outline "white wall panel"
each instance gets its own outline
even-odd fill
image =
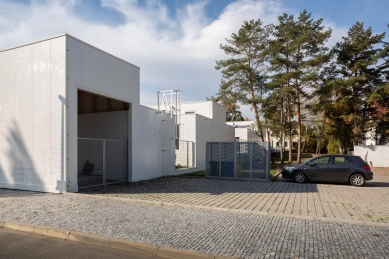
[[[212,101],[206,101],[202,102],[184,103],[181,104],[181,114],[185,114],[185,112],[195,111],[195,113],[208,118],[213,118],[213,106]]]
[[[170,140],[170,147],[169,149],[168,126],[170,116],[167,116],[163,113],[158,115],[157,110],[146,108],[141,106],[133,107],[133,113],[132,154],[132,159],[133,163],[132,170],[132,181],[136,181],[163,176],[165,173],[169,174],[174,171],[174,142]],[[170,164],[167,168],[165,162],[169,155],[170,152]]]
[[[103,76],[101,73],[101,57],[102,53],[100,53],[96,48],[92,48],[87,45],[78,42],[75,44],[81,44],[81,81],[77,84],[101,91],[104,91],[104,88],[101,87],[101,77]],[[68,50],[72,52],[72,49]]]
[[[209,119],[199,115],[196,115],[196,164],[198,170],[205,170],[206,156],[206,142],[231,142],[235,141],[235,133],[234,128],[225,124],[225,120],[220,119],[220,120]]]
[[[354,155],[359,156],[363,159],[367,158],[367,162],[372,168],[373,166],[372,170],[374,173],[374,167],[389,167],[389,146],[379,146],[369,145],[365,145],[363,146],[354,146]]]
[[[50,40],[51,48],[51,53],[50,70],[51,74],[50,103],[50,156],[51,178],[50,185],[55,186],[61,191],[65,191],[65,180],[66,182],[65,168],[66,132],[66,77],[65,73],[66,63],[66,42],[64,37],[60,38]]]
[[[180,139],[188,141],[191,141],[196,142],[196,114],[188,114],[184,115],[181,115],[180,122],[181,122],[180,129]]]
[[[14,150],[15,160],[15,166],[14,173],[16,177],[16,182],[20,183],[24,183],[24,178],[35,174],[34,170],[33,153],[33,115],[32,111],[33,105],[33,97],[32,99],[33,90],[31,84],[33,78],[32,45],[15,49],[15,123],[14,128],[15,132],[14,134],[15,146]]]
[[[235,137],[238,137],[240,140],[249,141],[248,133],[248,129],[246,128],[235,128]]]
[[[78,41],[73,41],[75,45],[81,45],[81,80],[76,83],[85,89],[98,94],[137,104],[139,104],[139,69],[134,66],[86,44]],[[68,51],[72,51],[72,46]]]
[[[0,181],[8,183],[10,182],[14,182],[15,175],[13,174],[14,166],[14,140],[13,140],[15,108],[14,109],[15,93],[15,82],[14,53],[14,49],[6,52],[0,52],[0,123]]]
[[[33,103],[32,107],[33,117],[33,147],[34,173],[25,172],[23,176],[24,178],[23,184],[43,185],[49,185],[51,181],[50,155],[50,142],[51,136],[50,127],[51,123],[50,119],[51,107],[51,77],[50,72],[51,56],[50,41],[45,41],[32,45],[33,55],[33,72],[32,87],[33,91],[32,95]]]
[[[77,84],[80,84],[82,71],[81,60],[81,51],[82,45],[76,40],[68,36],[66,39],[67,44],[66,61],[67,84],[66,101],[68,106],[67,111],[67,125],[68,143],[66,156],[68,160],[67,169],[68,184],[69,186],[68,191],[73,192],[78,192],[78,187],[77,165],[78,149],[77,133],[78,123],[77,119],[78,115],[78,107]]]
[[[61,156],[64,145],[61,140],[64,133],[61,130],[66,120],[62,120],[60,95],[65,99],[65,37],[62,36],[17,48],[0,52],[0,187],[14,188],[38,191],[60,192],[64,190],[58,187],[61,175],[64,171],[61,162]],[[2,171],[4,167],[8,168]]]

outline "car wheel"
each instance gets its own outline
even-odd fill
[[[363,186],[365,182],[365,179],[363,175],[358,173],[357,174],[353,174],[350,178],[350,184],[354,186]]]
[[[296,172],[293,177],[294,181],[298,183],[303,183],[306,179],[306,177],[304,173],[299,171],[300,172]]]

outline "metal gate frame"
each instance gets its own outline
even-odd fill
[[[206,177],[216,178],[233,179],[247,180],[270,181],[270,155],[271,150],[269,142],[246,142],[242,143],[238,142],[206,142]],[[266,175],[266,179],[258,179],[252,177],[253,173],[253,144],[259,144],[266,147],[266,157],[265,164],[266,168],[265,171]],[[249,150],[250,172],[250,178],[243,178],[237,177],[237,151],[238,145],[243,144],[249,144]],[[234,177],[222,176],[222,144],[233,145],[233,163],[234,167],[233,171]],[[212,145],[216,145],[214,144],[218,145],[218,157],[217,159],[219,163],[218,166],[218,176],[209,176],[210,165],[209,164],[210,160],[209,159],[211,152],[212,154]],[[209,146],[211,146],[211,150],[210,151]],[[211,160],[214,161],[216,160]]]
[[[106,143],[107,141],[122,142],[126,142],[127,149],[128,147],[128,140],[122,140],[106,139],[86,138],[79,138],[76,140],[93,140],[102,141],[103,143],[103,150],[102,154],[103,154],[102,160],[101,162],[103,163],[102,180],[103,180],[101,184],[90,185],[82,187],[78,187],[78,189],[83,189],[88,188],[101,186],[105,186],[110,184],[114,184],[124,182],[128,182],[128,172],[127,175],[127,180],[120,180],[107,183],[106,179],[107,175],[106,162],[107,162],[106,155]],[[128,165],[128,154],[127,156],[127,167]],[[79,149],[79,144],[77,144],[77,145]],[[78,179],[79,179],[78,173],[77,175]],[[79,158],[78,156],[77,159]]]

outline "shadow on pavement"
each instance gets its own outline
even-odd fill
[[[318,191],[316,184],[298,184],[291,182],[267,182],[249,181],[227,180],[214,179],[194,178],[180,178],[171,177],[167,178],[161,178],[133,183],[129,183],[106,186],[107,187],[94,187],[80,190],[81,193],[92,194],[148,194],[191,193],[207,193],[213,195],[220,195],[226,193],[293,193],[316,192]]]

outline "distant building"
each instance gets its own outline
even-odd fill
[[[242,141],[244,142],[249,141],[253,141],[260,142],[260,140],[257,128],[256,123],[255,121],[235,121],[233,122],[227,122],[226,121],[227,125],[233,126],[235,129],[235,140],[238,141]],[[264,141],[269,142],[270,142],[270,145],[273,150],[279,150],[280,148],[280,139],[272,134],[273,133],[269,130],[270,139],[268,139],[268,135],[264,129],[263,132]],[[284,149],[288,151],[288,140],[286,136],[285,135],[284,142]],[[293,143],[297,143],[297,138],[293,138]]]

